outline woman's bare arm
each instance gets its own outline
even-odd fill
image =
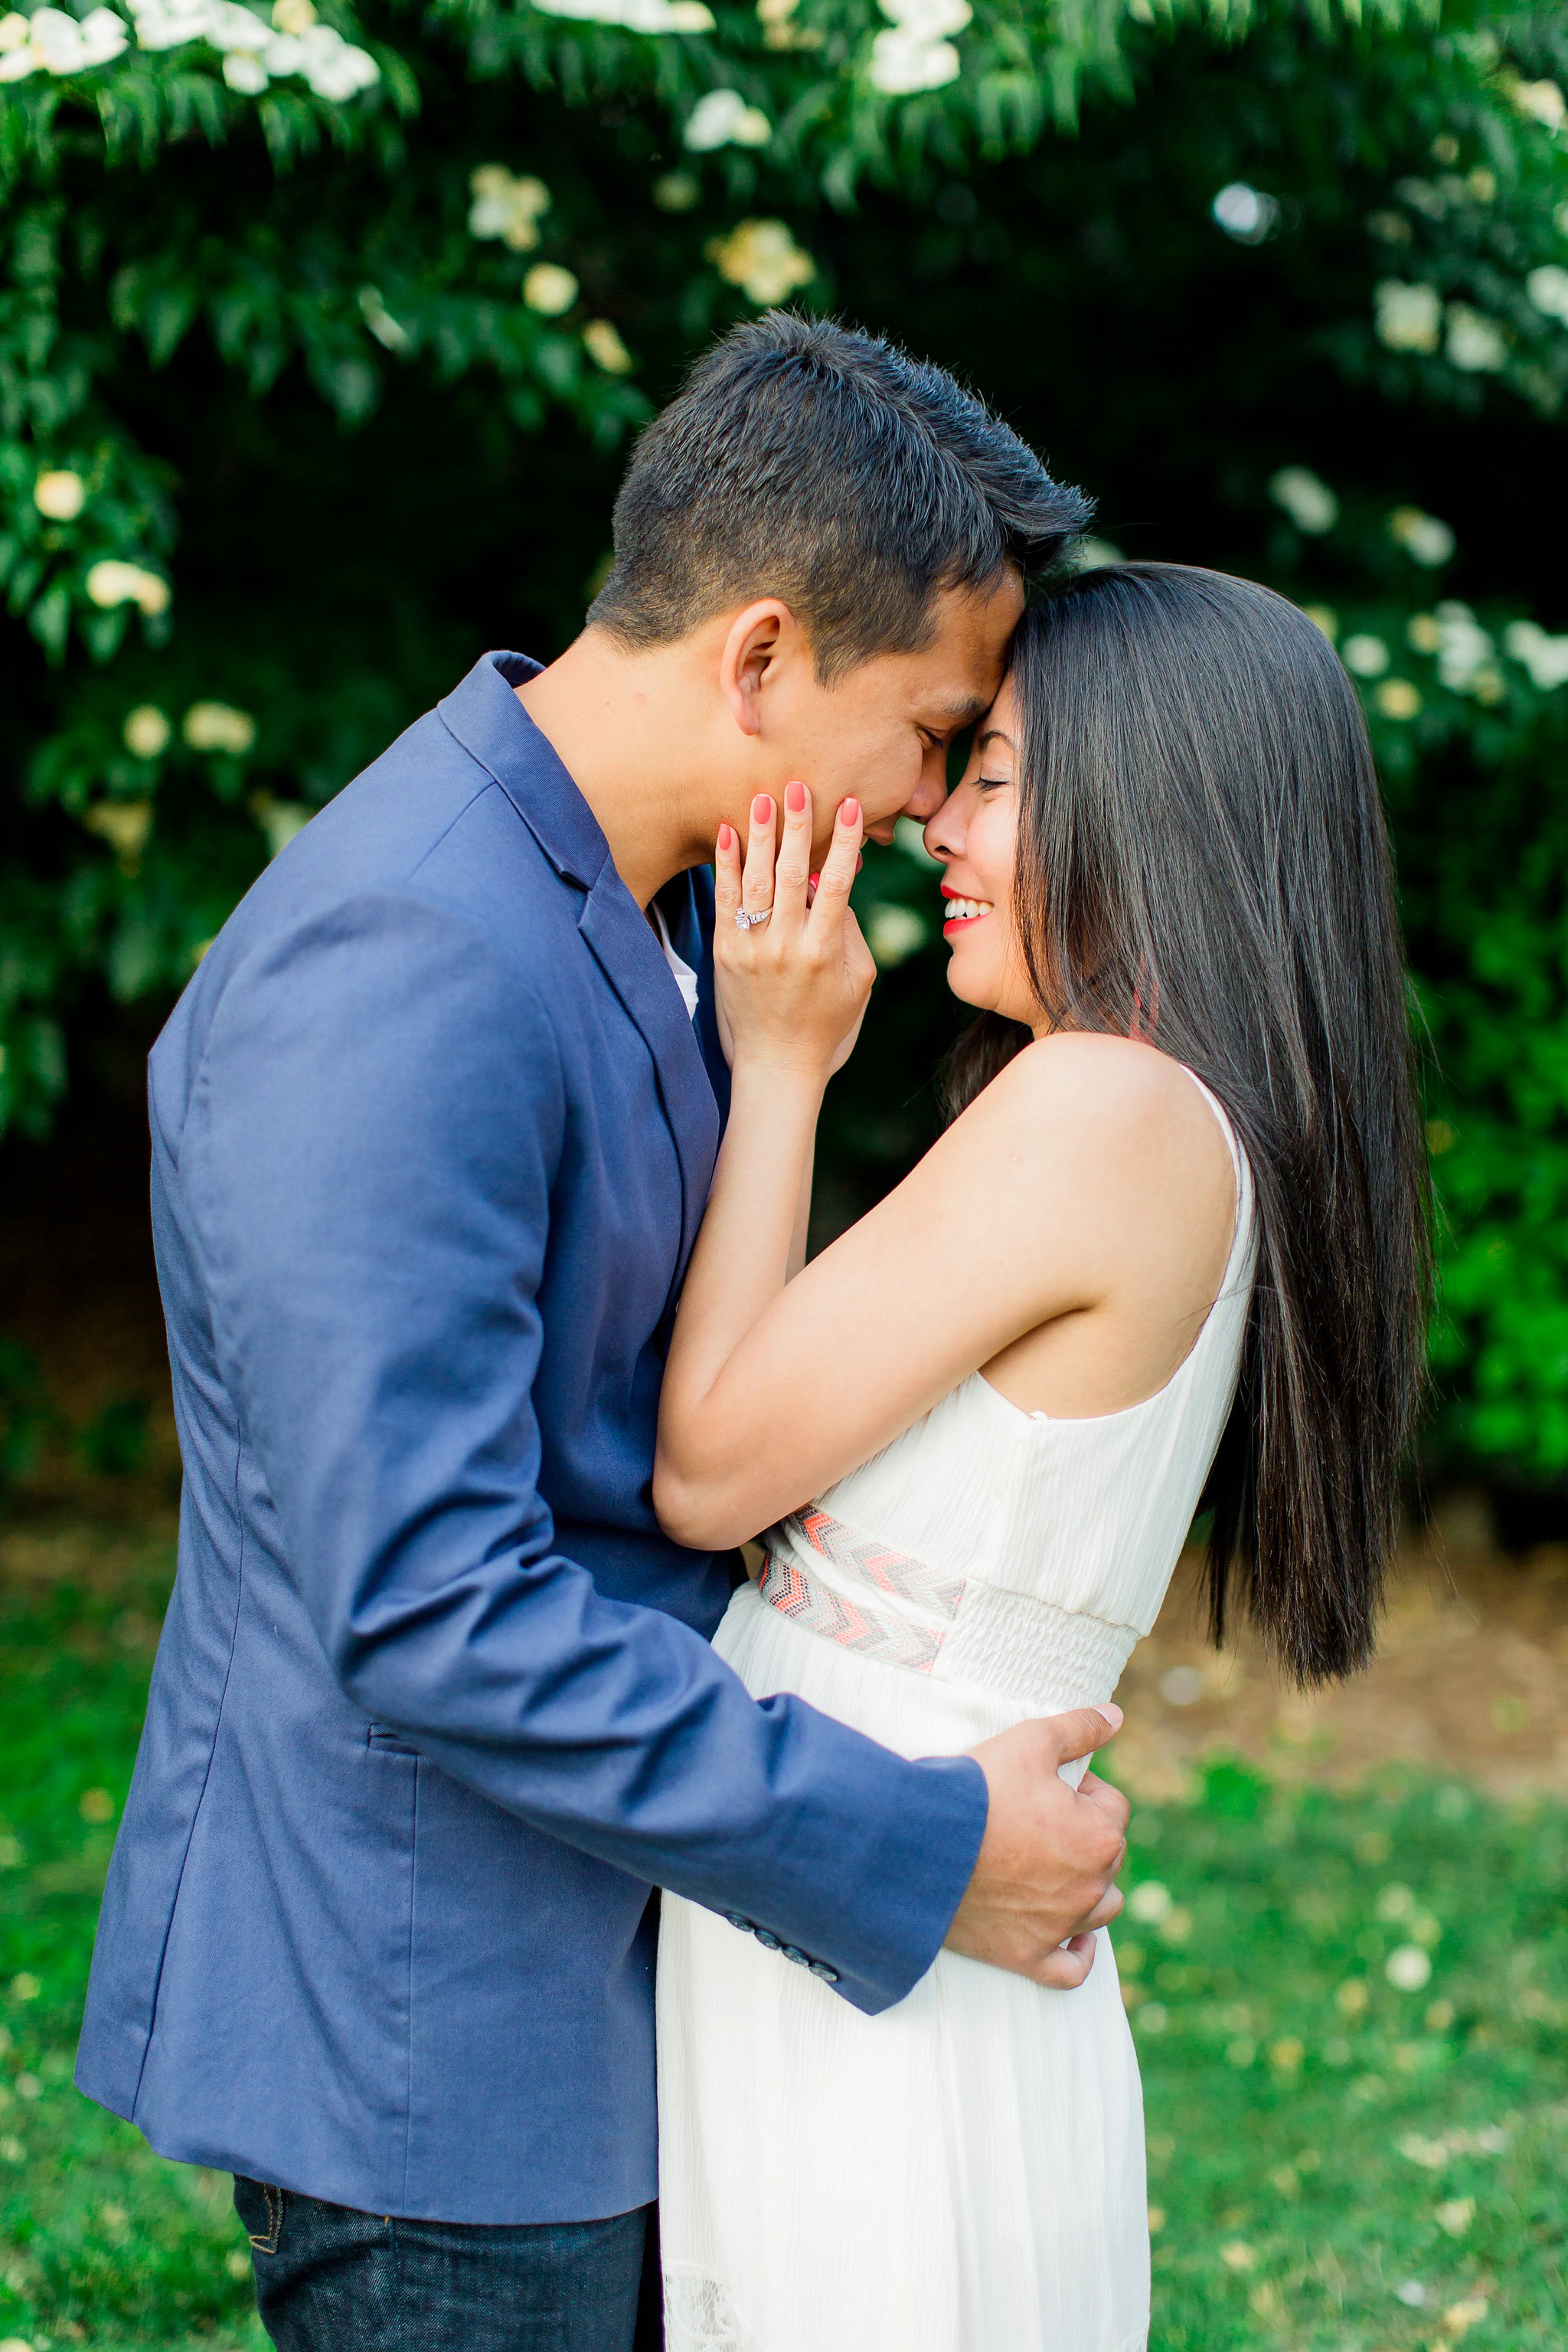
[[[1187,1351],[1223,1265],[1233,1183],[1218,1126],[1184,1074],[1151,1047],[1093,1035],[1051,1036],[1026,1049],[878,1207],[792,1279],[791,1243],[828,1066],[868,978],[847,898],[858,828],[840,828],[809,919],[791,826],[805,861],[810,811],[787,813],[772,922],[759,933],[736,934],[732,916],[742,891],[737,855],[720,858],[718,961],[736,1041],[731,1109],[709,1207],[676,1323],[661,1409],[654,1499],[663,1523],[678,1538],[702,1548],[737,1542],[803,1504],[900,1433],[962,1380],[1045,1326],[1071,1324],[1075,1361],[1110,1353],[1109,1376],[1137,1394],[1157,1388]],[[744,887],[766,904],[757,826]]]

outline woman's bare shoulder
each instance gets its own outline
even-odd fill
[[[1172,1237],[1229,1223],[1234,1202],[1234,1172],[1226,1138],[1208,1101],[1185,1067],[1146,1042],[1073,1031],[1050,1035],[1026,1045],[972,1103],[949,1132],[966,1166],[984,1160],[998,1210],[1015,1190],[1025,1215],[1035,1203],[1042,1214],[1060,1214],[1066,1187],[1078,1216],[1119,1226],[1135,1213],[1145,1229],[1170,1223]]]
[[[1168,1055],[1143,1041],[1097,1033],[1070,1030],[1032,1041],[1011,1060],[962,1116],[991,1127],[1058,1120],[1068,1113],[1111,1131],[1155,1125],[1215,1133],[1223,1157],[1228,1157],[1216,1120],[1189,1072]]]

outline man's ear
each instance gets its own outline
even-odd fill
[[[776,682],[779,668],[800,657],[805,641],[790,607],[778,598],[764,598],[753,602],[734,616],[726,635],[721,655],[720,688],[742,733],[755,738],[763,730],[763,695],[770,682]]]

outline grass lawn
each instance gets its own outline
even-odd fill
[[[1465,2343],[1466,2352],[1523,2352],[1568,2344],[1563,2223],[1568,2216],[1568,1811],[1552,1804],[1498,1806],[1460,1784],[1390,1772],[1356,1793],[1273,1789],[1243,1766],[1216,1758],[1195,1777],[1188,1801],[1138,1808],[1118,1948],[1146,2079],[1155,2256],[1154,2352],[1399,2352]],[[100,1885],[130,1770],[169,1564],[165,1549],[149,1543],[106,1591],[34,1583],[0,1592],[0,2352],[260,2347],[227,2179],[164,2164],[70,2087],[69,2072]]]

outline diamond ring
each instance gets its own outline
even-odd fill
[[[740,930],[744,930],[765,923],[771,917],[772,908],[754,912],[742,909],[736,910],[734,917],[735,927]]]

